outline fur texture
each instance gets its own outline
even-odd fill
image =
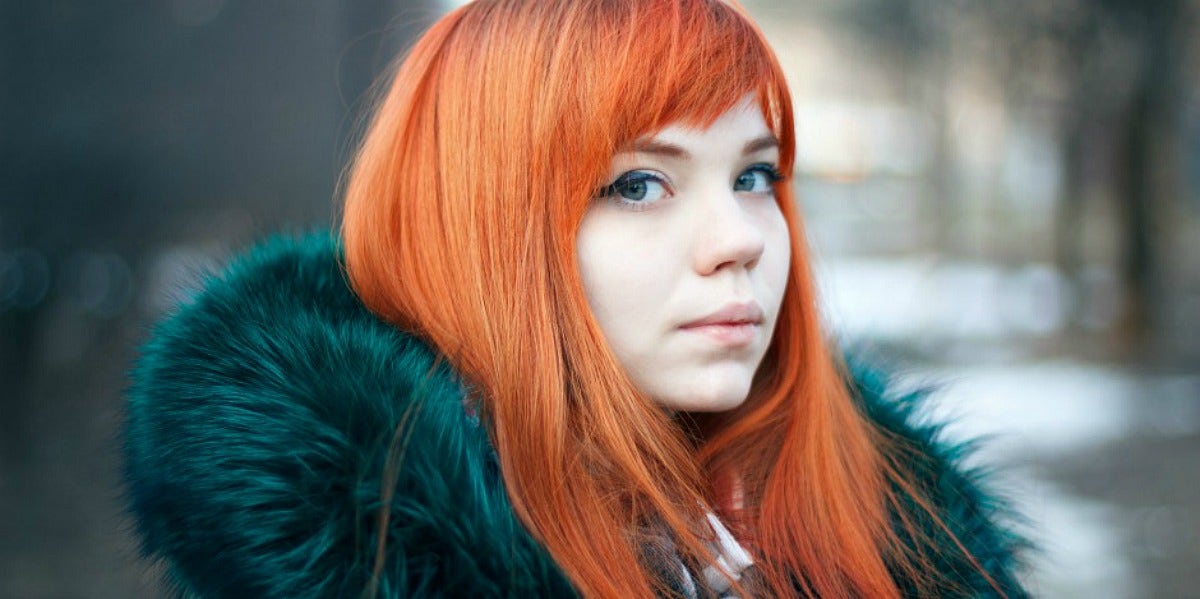
[[[169,586],[181,595],[208,597],[357,597],[368,587],[377,571],[378,596],[498,597],[503,596],[575,596],[572,586],[512,512],[487,435],[464,407],[462,384],[426,344],[384,323],[363,308],[345,283],[336,242],[326,233],[298,239],[277,238],[244,254],[156,327],[132,373],[125,435],[127,492],[146,558],[165,561]],[[920,457],[918,471],[944,521],[1010,597],[1024,596],[1014,573],[1022,540],[997,522],[1003,506],[981,488],[982,473],[959,467],[966,446],[939,442],[937,426],[919,424],[916,417],[923,393],[890,398],[883,374],[851,360],[852,374],[865,411],[884,429],[908,441]],[[958,550],[939,562],[948,593],[971,597],[996,594]],[[950,543],[931,522],[920,521],[934,543]],[[383,480],[389,461],[401,463],[396,481]],[[387,556],[376,563],[380,530],[386,532]]]

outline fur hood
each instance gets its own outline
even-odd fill
[[[168,587],[188,597],[358,597],[378,571],[378,596],[515,597],[574,597],[570,583],[513,514],[486,431],[463,409],[462,388],[454,372],[423,342],[382,322],[364,308],[347,286],[335,240],[326,233],[299,238],[276,238],[243,254],[155,328],[132,373],[124,434],[126,491],[145,557],[164,563]],[[981,472],[961,468],[965,446],[938,441],[938,427],[922,423],[914,411],[924,394],[894,397],[885,390],[886,377],[851,360],[854,382],[865,411],[880,427],[909,439],[925,456],[920,480],[945,522],[1009,597],[1025,596],[1014,573],[1023,541],[998,521],[1002,505],[982,490]],[[941,574],[956,582],[955,595],[988,597],[996,593],[960,553],[951,551],[938,563]],[[376,561],[377,534],[386,530],[387,557]],[[402,463],[395,481],[382,479],[396,460]],[[949,546],[949,540],[928,522],[930,537]]]

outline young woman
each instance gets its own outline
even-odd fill
[[[819,596],[824,597],[1025,596],[1014,573],[1020,540],[995,522],[997,503],[980,491],[978,475],[955,466],[961,450],[912,422],[912,398],[886,398],[879,375],[844,363],[821,330],[790,178],[795,151],[790,97],[774,55],[741,8],[721,0],[477,0],[442,18],[414,45],[378,106],[347,179],[341,236],[275,240],[248,253],[157,328],[133,376],[127,432],[127,480],[145,555],[164,560],[172,586],[202,596]]]

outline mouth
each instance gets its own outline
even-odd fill
[[[704,317],[685,323],[679,327],[682,331],[698,334],[727,347],[738,347],[747,345],[753,342],[763,322],[763,313],[756,303],[732,303]]]

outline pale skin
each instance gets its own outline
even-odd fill
[[[582,220],[577,239],[578,262],[588,302],[611,350],[639,391],[660,405],[673,411],[718,412],[733,409],[745,402],[755,373],[771,340],[787,280],[791,258],[789,232],[773,193],[779,157],[776,141],[752,97],[747,97],[704,130],[673,125],[639,140],[613,158],[608,180]]]

